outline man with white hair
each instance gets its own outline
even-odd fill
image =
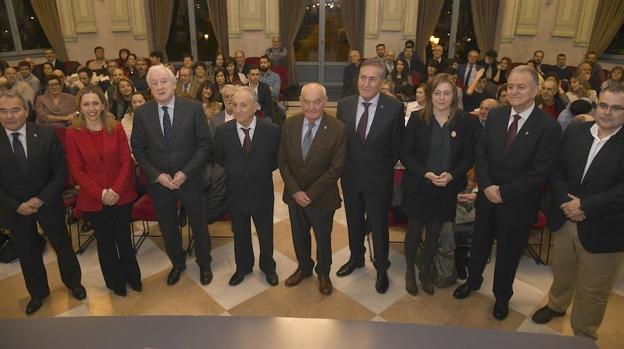
[[[185,207],[195,239],[195,253],[200,270],[200,282],[204,285],[209,284],[212,279],[209,235],[206,224],[203,193],[203,167],[209,156],[211,140],[201,103],[174,94],[177,81],[172,72],[162,65],[150,67],[146,78],[154,98],[136,110],[131,140],[134,155],[148,181],[148,190],[152,197],[160,228],[165,238],[166,252],[172,263],[173,267],[167,278],[167,284],[172,285],[178,282],[182,271],[186,269],[186,252],[182,246],[177,207],[179,201]]]

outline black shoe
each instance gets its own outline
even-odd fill
[[[213,278],[213,275],[210,266],[206,266],[208,267],[200,267],[200,283],[203,285],[209,285]]]
[[[277,286],[279,281],[278,278],[278,274],[277,276],[276,272],[268,272],[270,273],[266,273],[266,280],[269,285],[273,286]]]
[[[27,305],[26,310],[26,315],[30,315],[34,313],[41,308],[43,300],[50,294],[48,293],[49,294],[42,297],[33,297],[29,302]]]
[[[86,290],[82,285],[78,285],[78,286],[72,288],[71,291],[73,297],[78,300],[83,300],[85,299],[87,295]]]
[[[122,297],[126,297],[127,293],[127,292],[125,288],[121,288],[119,289],[114,289],[113,292],[118,296]]]
[[[183,265],[179,266],[174,266],[168,275],[167,279],[167,283],[168,285],[172,285],[176,284],[179,280],[181,275],[181,272],[185,270],[186,269],[186,265]]]
[[[454,291],[453,296],[457,299],[462,299],[466,298],[472,294],[473,292],[478,290],[480,288],[475,288],[471,287],[467,282],[460,286]]]
[[[419,279],[421,280],[423,291],[429,295],[433,295],[434,293],[434,284],[432,279],[429,273],[425,271],[420,271],[419,274]]]
[[[506,301],[496,301],[494,305],[493,312],[493,316],[498,320],[503,320],[507,317],[509,313],[508,302]]]
[[[386,270],[382,272],[378,272],[377,275],[375,287],[377,292],[381,294],[385,293],[388,289],[389,285],[389,281]]]
[[[85,233],[93,229],[92,225],[87,221],[84,221],[80,229],[81,233]]]
[[[408,293],[412,295],[417,295],[418,291],[417,283],[416,280],[415,271],[412,267],[411,269],[407,269],[405,278],[406,286],[405,286]]]
[[[565,315],[565,311],[563,312],[558,312],[553,310],[547,305],[539,309],[533,314],[532,319],[535,323],[541,324],[545,324],[549,322],[555,317],[561,317]]]
[[[364,267],[364,262],[357,263],[350,260],[349,261],[339,268],[339,269],[336,273],[337,276],[342,277],[350,275],[355,269]]]
[[[231,286],[235,286],[243,282],[246,275],[250,273],[251,272],[242,272],[237,270],[232,276],[229,281],[229,285]]]
[[[129,284],[132,290],[134,290],[136,292],[141,292],[142,290],[142,283],[140,280],[136,282],[130,282]]]

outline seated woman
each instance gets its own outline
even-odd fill
[[[121,124],[126,134],[128,140],[128,144],[130,144],[130,140],[134,119],[134,113],[137,108],[142,105],[146,103],[147,100],[143,92],[139,91],[136,91],[131,94],[130,99],[130,105],[127,112],[121,121]],[[129,150],[132,151],[132,149]]]
[[[424,292],[433,295],[434,285],[431,273],[431,267],[439,246],[440,233],[444,224],[455,221],[457,194],[466,188],[467,183],[466,174],[474,162],[474,125],[469,116],[459,109],[456,84],[448,74],[438,74],[431,83],[431,93],[427,97],[427,101],[424,110],[413,112],[406,127],[401,147],[400,160],[406,170],[402,185],[403,189],[403,204],[408,220],[408,227],[405,239],[406,273],[406,290],[413,295],[417,294],[415,271],[416,256],[424,227],[426,232],[425,244],[422,253],[422,269],[418,271]]]
[[[404,58],[399,58],[395,63],[395,69],[391,77],[391,79],[395,86],[394,93],[400,101],[406,102],[411,100],[413,95],[413,87],[409,70],[407,62]]]
[[[42,82],[40,86],[40,90],[34,92],[38,95],[42,95],[45,93],[46,89],[45,82],[48,77],[53,75],[54,69],[55,69],[53,65],[48,62],[44,62],[41,67],[41,71],[42,75],[40,81]]]
[[[130,53],[127,58],[124,66],[123,67],[126,76],[130,77],[131,76],[135,74],[137,57],[134,53]]]
[[[212,65],[212,69],[213,71],[219,68],[225,69],[224,64],[224,58],[223,54],[219,53],[220,54],[217,54],[214,61]]]
[[[90,85],[82,89],[76,97],[79,108],[79,113],[66,133],[68,166],[72,176],[80,188],[77,200],[76,208],[84,213],[85,218],[94,227],[101,270],[107,287],[119,296],[126,296],[126,284],[139,293],[142,289],[140,269],[132,246],[130,225],[132,203],[136,197],[134,181],[134,164],[131,158],[126,135],[122,127],[107,110],[107,104],[102,90],[95,86]]]
[[[603,82],[601,86],[601,90],[605,89],[608,85],[609,86],[617,84],[622,85],[624,84],[624,69],[620,66],[615,66],[611,71],[607,80]]]
[[[223,101],[221,93],[222,89],[226,84],[226,73],[224,69],[220,68],[216,68],[214,72],[214,83],[213,94],[215,94],[215,97],[217,101],[223,103]]]
[[[412,112],[422,110],[425,106],[427,101],[428,89],[428,85],[425,83],[421,83],[417,88],[415,94],[415,101],[410,102],[406,104],[405,121],[406,126],[411,116]]]
[[[116,120],[121,120],[126,113],[129,109],[130,105],[130,100],[132,95],[136,90],[132,81],[124,77],[119,79],[118,84],[117,82],[116,97],[110,100],[110,110],[114,115]]]
[[[193,78],[197,85],[200,85],[206,81],[213,82],[213,73],[212,68],[209,70],[207,65],[203,62],[200,61],[195,63],[193,67],[194,73]]]
[[[238,71],[236,64],[236,60],[232,57],[227,57],[224,62],[224,66],[226,71],[226,83],[236,85],[244,85],[248,83],[247,79],[243,74]]]
[[[207,81],[199,86],[198,91],[200,91],[197,96],[196,99],[202,103],[202,106],[206,119],[211,119],[213,115],[222,109],[222,105],[218,102],[214,93],[214,86]]]
[[[511,58],[507,57],[502,57],[498,65],[497,66],[497,72],[493,78],[492,77],[492,81],[496,84],[499,85],[507,83],[507,78],[508,74],[512,67],[512,62]]]
[[[36,119],[37,123],[54,127],[67,127],[74,117],[76,112],[75,97],[70,94],[61,92],[61,80],[58,76],[50,75],[44,81],[45,93],[37,98],[35,103]]]
[[[591,89],[589,82],[580,75],[570,77],[569,84],[569,91],[565,93],[570,103],[584,97],[589,99],[593,104],[596,104],[598,100],[597,95],[595,90]]]
[[[440,65],[438,61],[434,60],[432,60],[427,67],[427,83],[430,83],[435,77],[438,74]]]
[[[130,50],[126,48],[121,48],[118,53],[117,66],[121,68],[125,68],[127,64],[127,60],[130,54],[131,54]]]

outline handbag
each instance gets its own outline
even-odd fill
[[[435,285],[439,288],[443,288],[453,286],[457,281],[457,271],[455,263],[455,238],[452,222],[445,222],[440,233],[440,242],[438,251],[434,257],[431,267],[430,274]]]

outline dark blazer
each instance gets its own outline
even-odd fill
[[[489,204],[488,200],[482,195],[482,190],[492,185],[499,185],[504,208],[509,208],[509,217],[525,224],[532,224],[536,220],[540,196],[544,185],[552,171],[556,156],[557,146],[561,131],[557,122],[535,106],[531,114],[519,131],[509,152],[505,153],[504,146],[511,109],[509,105],[490,110],[487,121],[477,145],[476,154],[476,164],[478,185],[481,190],[477,204]]]
[[[59,209],[63,208],[62,194],[67,178],[67,171],[63,149],[56,135],[51,128],[28,122],[26,126],[26,143],[28,163],[28,173],[24,173],[16,166],[17,162],[11,146],[12,139],[8,138],[4,129],[0,126],[0,163],[3,164],[3,169],[0,173],[0,212],[5,219],[10,219],[16,211],[20,204],[35,196],[42,200],[50,208]]]
[[[584,248],[591,253],[610,253],[624,251],[624,236],[621,231],[624,224],[624,130],[621,129],[606,142],[591,164],[583,181],[581,180],[593,139],[590,130],[594,122],[570,125],[566,130],[561,141],[555,172],[550,181],[550,188],[553,200],[553,204],[548,213],[548,226],[551,231],[558,231],[567,219],[559,206],[571,200],[567,195],[569,193],[581,198],[581,208],[587,217],[584,221],[577,223],[579,238]]]
[[[103,189],[110,188],[120,196],[117,204],[121,206],[132,202],[136,197],[134,181],[134,164],[131,157],[125,132],[121,124],[117,123],[113,132],[103,131],[103,154],[100,154],[92,142],[89,129],[83,128],[79,129],[69,128],[66,133],[66,146],[68,162],[72,177],[80,187],[76,207],[85,212],[101,210],[103,206],[101,201]]]
[[[427,181],[424,177],[429,153],[432,130],[432,124],[428,125],[422,120],[418,110],[412,113],[403,135],[400,159],[406,169],[402,184],[403,190],[407,192],[416,192]],[[446,187],[456,194],[465,189],[467,185],[466,173],[473,166],[474,158],[475,139],[474,135],[475,125],[468,115],[458,110],[456,117],[449,126],[451,134],[451,167],[448,172],[452,175],[453,179]]]
[[[215,113],[211,119],[213,123],[215,128],[225,123],[225,110],[218,111],[220,112]]]
[[[237,126],[236,120],[231,120],[216,128],[214,159],[225,168],[226,188],[226,194],[230,210],[237,210],[249,213],[268,207],[273,207],[274,195],[272,173],[277,167],[280,136],[279,127],[267,120],[257,119],[256,128],[253,135],[250,154],[244,154],[236,128]]]
[[[415,52],[414,54],[411,59],[412,60],[408,60],[410,73],[411,72],[417,72],[421,75],[421,79],[425,79],[423,78],[427,76],[427,70],[425,65]],[[404,57],[406,60],[408,59]]]
[[[342,90],[342,97],[353,95],[358,93],[357,87],[357,83],[360,65],[356,64],[350,63],[343,69]]]
[[[467,63],[465,64],[460,64],[458,67],[458,79],[462,84],[463,85],[465,80],[465,76],[467,67]],[[474,72],[476,73],[479,69],[484,68],[485,68],[485,66],[482,62],[478,61],[475,65],[476,67]],[[468,88],[468,86],[464,86],[464,88]]]
[[[337,107],[337,118],[345,124],[347,129],[347,154],[341,182],[344,193],[356,194],[364,188],[371,191],[376,192],[389,200],[391,199],[394,167],[399,158],[401,136],[404,126],[404,105],[397,100],[384,94],[380,94],[374,118],[364,145],[362,144],[356,132],[356,112],[359,95],[350,96],[339,100]]]
[[[282,200],[289,205],[298,205],[291,195],[299,191],[304,191],[312,201],[311,207],[332,210],[339,208],[341,204],[341,200],[338,190],[337,182],[343,170],[346,153],[347,136],[345,124],[333,117],[324,113],[306,158],[303,160],[301,144],[304,115],[300,114],[287,118],[282,128],[282,135],[279,156],[279,163],[280,173],[284,181],[285,186]]]
[[[158,105],[153,99],[137,109],[134,117],[131,141],[134,157],[143,170],[150,183],[155,182],[159,174],[167,173],[173,176],[177,171],[181,171],[189,178],[201,176],[203,166],[208,159],[211,146],[211,139],[201,103],[184,97],[176,96],[175,101],[172,129],[172,144],[170,149],[166,144],[158,115]]]
[[[449,67],[449,63],[447,58],[443,57],[441,57],[441,61],[439,62],[438,69],[438,73],[444,73],[447,68]],[[427,65],[428,67],[433,60],[433,57],[430,57],[427,61]]]
[[[273,119],[272,100],[271,93],[270,89],[268,85],[260,81],[258,87],[258,103],[260,104],[262,113],[264,114],[264,116],[272,120]],[[249,86],[249,84],[246,85]]]

